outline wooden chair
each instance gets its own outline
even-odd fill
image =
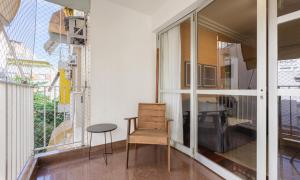
[[[138,107],[138,117],[124,118],[128,121],[127,138],[126,149],[127,157],[126,164],[126,168],[128,168],[129,148],[129,144],[145,144],[164,145],[168,145],[168,170],[170,173],[170,135],[169,124],[170,120],[167,120],[165,116],[166,112],[166,104],[160,104],[140,103]],[[132,119],[134,122],[134,129],[131,133],[131,123]],[[137,121],[138,118],[138,123]]]

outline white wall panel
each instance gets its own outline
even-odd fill
[[[138,12],[104,0],[92,0],[90,17],[89,22],[89,33],[88,37],[91,49],[91,120],[90,124],[103,123],[114,123],[118,125],[118,129],[113,132],[113,141],[123,140],[126,139],[127,122],[123,120],[125,117],[137,115],[137,106],[139,102],[155,102],[155,66],[156,62],[155,57],[155,36],[151,30],[151,17],[147,15]],[[104,143],[104,139],[103,134],[98,134],[92,137],[94,144],[100,144]]]

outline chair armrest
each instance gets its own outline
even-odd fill
[[[167,122],[172,122],[174,120],[172,119],[167,119]]]
[[[131,117],[127,118],[124,118],[124,120],[133,120],[139,118],[137,117]]]
[[[170,137],[171,130],[170,129],[170,123],[174,120],[170,119],[168,119],[166,120],[167,126],[166,125],[167,129],[168,137]]]

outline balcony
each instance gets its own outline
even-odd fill
[[[144,179],[259,179],[300,179],[300,5],[300,1],[284,0],[230,0],[92,0],[80,1],[58,0],[0,0],[0,180],[29,179]],[[88,131],[93,124],[98,126],[112,124],[113,131],[98,129],[92,134]],[[102,152],[111,139],[114,152],[105,159]],[[125,165],[129,155],[129,168]],[[90,148],[92,152],[89,160]]]

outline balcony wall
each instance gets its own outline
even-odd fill
[[[112,122],[118,125],[118,129],[113,132],[113,141],[126,139],[126,123],[123,119],[129,116],[136,116],[138,102],[155,102],[155,96],[155,35],[151,30],[151,17],[133,10],[118,5],[104,0],[91,0],[91,10],[89,26],[90,28],[89,36],[91,51],[91,124]],[[95,144],[104,143],[103,134],[95,136],[94,140]]]
[[[118,124],[118,129],[114,132],[113,137],[114,141],[126,139],[126,122],[122,118],[130,116],[136,116],[138,102],[155,102],[156,54],[156,32],[165,27],[183,14],[188,12],[205,1],[203,0],[190,0],[186,1],[178,0],[167,0],[154,14],[148,15],[139,12],[110,2],[106,0],[91,0],[91,9],[89,21],[89,30],[88,34],[89,44],[91,51],[91,117],[89,124],[104,123],[110,122]],[[104,143],[103,137],[99,134],[94,140],[95,144],[100,144]]]
[[[18,174],[19,175],[27,161],[32,155],[33,151],[33,118],[33,89],[29,86],[24,85],[20,85],[9,83],[0,82],[0,147],[0,179],[17,179]]]

